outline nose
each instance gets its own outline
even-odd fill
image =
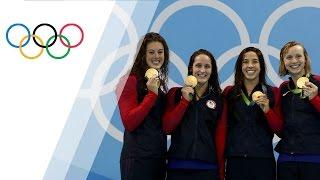
[[[156,59],[157,58],[159,57],[159,53],[156,52],[155,55]]]
[[[291,62],[295,62],[294,63],[298,61],[298,58],[297,57],[293,57]]]

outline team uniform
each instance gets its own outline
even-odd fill
[[[301,92],[295,90],[295,86],[293,81],[291,78],[280,85],[280,90],[282,95],[281,97],[281,101],[284,120],[284,128],[282,133],[282,137],[275,150],[279,153],[277,173],[278,173],[278,180],[310,180],[319,179],[320,173],[320,98],[319,94],[320,90],[320,76],[310,75],[309,80],[318,87],[318,95],[309,101],[309,97],[303,98]]]
[[[145,90],[140,92],[139,88],[141,85],[139,84],[135,75],[129,75],[127,82],[122,82],[123,91],[121,94],[121,85],[118,87],[117,92],[119,99],[119,105],[120,113],[124,127],[125,127],[124,138],[120,161],[121,177],[122,180],[164,180],[166,172],[166,159],[165,159],[167,144],[166,136],[162,128],[162,124],[161,117],[163,113],[165,104],[165,96],[163,91],[159,87],[158,95],[151,91]]]
[[[275,97],[279,96],[279,92],[278,88],[259,84],[251,92],[260,91],[267,95],[269,100],[270,110],[265,114],[258,105],[252,102],[246,91],[244,86],[241,87],[241,94],[239,95],[235,94],[234,87],[230,86],[225,89],[223,94],[227,97],[228,113],[227,117],[223,120],[227,130],[226,145],[226,150],[225,152],[227,160],[226,175],[227,180],[276,180],[276,165],[273,152],[272,140],[275,133],[280,133],[282,122],[280,114],[278,111],[279,101],[276,101]]]
[[[199,179],[204,180],[209,179],[211,180],[218,179],[218,164],[217,164],[219,156],[216,150],[217,143],[216,128],[218,120],[222,113],[222,96],[211,88],[208,88],[207,92],[197,102],[196,100],[188,101],[182,97],[181,88],[174,87],[167,93],[167,100],[166,111],[163,117],[163,127],[166,133],[171,134],[171,144],[168,152],[167,179],[170,180],[190,180]]]

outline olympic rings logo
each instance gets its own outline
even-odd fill
[[[78,47],[83,41],[84,37],[84,33],[82,28],[77,24],[73,23],[69,23],[65,25],[60,29],[59,34],[57,32],[55,28],[50,24],[46,23],[42,23],[36,26],[31,35],[29,28],[25,25],[21,23],[15,23],[8,27],[7,31],[6,32],[6,39],[9,45],[15,48],[19,48],[19,50],[22,56],[26,58],[26,59],[33,60],[39,57],[43,52],[45,48],[47,53],[51,58],[56,59],[62,59],[66,57],[70,52],[70,49],[73,48]],[[9,34],[12,29],[17,26],[21,26],[23,28],[27,31],[27,35],[23,36],[20,41],[18,45],[13,44],[10,40],[9,38]],[[62,35],[64,30],[68,27],[72,27],[71,26],[76,28],[80,31],[81,35],[81,37],[78,43],[71,45],[69,40],[66,36]],[[50,47],[55,44],[55,43],[58,38],[58,36],[62,45],[67,48],[67,50],[63,55],[59,56],[54,55],[50,52],[49,47]],[[36,35],[36,31],[42,26],[46,26],[52,29],[54,33],[46,42],[45,45],[43,39],[39,37],[41,36]],[[36,45],[41,48],[39,52],[37,54],[33,55],[28,55],[23,51],[23,47],[25,47],[29,42],[31,38],[31,37]]]

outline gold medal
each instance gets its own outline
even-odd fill
[[[297,81],[297,87],[299,88],[303,88],[304,87],[306,82],[309,82],[309,79],[306,77],[300,77]]]
[[[149,79],[155,76],[158,76],[159,74],[159,72],[157,70],[153,68],[150,68],[146,71],[145,76],[145,77]]]
[[[186,77],[185,81],[185,85],[188,86],[189,86],[193,88],[197,85],[197,81],[196,77],[195,77],[191,75],[190,75]]]
[[[255,103],[257,101],[259,97],[263,95],[264,94],[260,91],[255,91],[252,95],[252,99]]]

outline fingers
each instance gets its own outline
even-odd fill
[[[254,102],[265,112],[267,112],[268,111],[270,107],[269,106],[269,100],[266,94],[262,94],[264,95],[259,96],[257,100]]]
[[[181,89],[182,95],[185,99],[189,101],[193,99],[194,91],[195,90],[191,87],[189,86],[185,86]]]
[[[256,104],[261,105],[265,105],[269,104],[269,100],[266,94],[262,94],[264,95],[259,96],[257,100],[255,102]]]
[[[158,94],[158,89],[160,85],[160,79],[156,76],[152,76],[154,77],[149,78],[146,84],[146,85],[149,91],[150,90],[154,92],[154,93]]]
[[[303,90],[304,96],[310,97],[308,98],[311,99],[316,96],[317,96],[318,92],[318,87],[314,84],[311,82],[306,82],[304,87],[302,88]]]

